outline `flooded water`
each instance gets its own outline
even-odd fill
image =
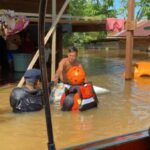
[[[98,108],[93,109],[83,112],[61,112],[58,105],[51,105],[52,113],[52,118],[54,133],[54,138],[55,144],[57,149],[59,149],[86,142],[91,141],[98,140],[126,133],[132,132],[149,128],[150,124],[150,78],[140,78],[135,80],[129,81],[125,81],[123,76],[124,68],[124,58],[118,52],[113,55],[112,53],[108,52],[103,55],[98,51],[90,51],[83,54],[80,59],[84,66],[87,72],[88,80],[93,82],[94,85],[103,87],[109,89],[110,93],[98,96],[99,102]],[[9,94],[14,85],[8,85],[0,88],[0,97],[1,101],[0,110],[0,149],[5,150],[47,150],[47,137],[45,121],[44,110],[38,112],[32,113],[16,114],[12,113],[9,104]],[[140,55],[134,59],[134,61],[148,59],[146,55]]]

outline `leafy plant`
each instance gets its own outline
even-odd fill
[[[116,16],[116,12],[113,8],[113,0],[77,0],[71,0],[70,4],[69,5],[69,9],[68,13],[73,16],[95,16],[101,18],[99,19],[104,19],[110,17],[114,17]],[[63,38],[64,38],[64,46],[73,45],[81,45],[86,42],[90,42],[89,41],[98,39],[103,38],[107,35],[106,34],[105,32],[90,32],[88,33],[66,33]]]
[[[150,0],[135,0],[135,13],[136,11],[135,15],[136,14],[135,18],[138,20],[143,19],[141,18],[146,18],[150,19]],[[118,15],[121,15],[125,17],[126,18],[127,18],[128,2],[128,0],[121,0],[120,3],[121,1],[121,6],[118,10],[117,13],[118,11]]]

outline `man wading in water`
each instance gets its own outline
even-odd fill
[[[69,83],[69,82],[66,75],[68,71],[71,67],[77,66],[83,68],[81,64],[77,59],[78,52],[77,48],[73,47],[69,47],[68,50],[68,52],[67,57],[62,59],[59,63],[58,69],[57,69],[55,74],[52,79],[52,81],[55,81],[53,82],[58,83],[59,78],[61,82],[65,83]]]
[[[51,103],[52,102],[60,101],[62,111],[74,111],[78,110],[82,111],[87,110],[92,108],[97,107],[97,99],[96,95],[94,91],[91,83],[87,83],[85,73],[83,68],[81,64],[77,59],[78,50],[74,47],[70,47],[68,50],[68,56],[67,58],[63,58],[60,62],[57,70],[52,80],[53,81],[56,83],[58,83],[58,79],[65,84],[64,88],[57,88],[60,86],[57,86],[56,91],[52,92],[50,99]],[[69,84],[67,87],[66,85],[69,83]],[[58,96],[59,94],[59,98]]]
[[[31,70],[27,70],[24,75],[25,81],[25,86],[20,88],[21,87],[17,87],[13,89],[10,95],[10,104],[12,108],[13,112],[18,113],[25,112],[38,111],[42,109],[43,107],[43,96],[42,91],[39,86],[40,79],[41,75],[41,73],[39,69],[29,69]]]

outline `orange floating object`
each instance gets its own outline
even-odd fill
[[[81,99],[78,93],[77,92],[74,96],[74,105],[73,103],[72,111],[76,111],[79,110],[79,106],[81,102]]]
[[[70,84],[74,85],[78,85],[83,84],[85,80],[85,75],[86,77],[85,72],[83,69],[83,68],[76,66],[73,67],[71,67],[67,73],[67,79],[69,80]]]
[[[134,67],[134,77],[148,76],[150,76],[150,62],[146,61],[148,62],[144,61],[139,61],[141,62],[137,62]]]

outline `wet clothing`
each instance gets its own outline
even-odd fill
[[[10,100],[10,104],[13,110],[13,112],[17,113],[18,112],[29,112],[41,110],[43,107],[43,100],[42,91],[40,90],[32,90],[32,91],[25,87],[21,88],[17,88],[13,89],[12,93],[11,91]]]
[[[98,101],[97,97],[93,88],[93,85],[90,83],[85,83],[84,85],[74,86],[72,86],[68,89],[66,89],[64,94],[62,95],[61,100],[60,102],[62,107],[61,110],[64,111],[70,111],[70,110],[74,111],[78,110],[80,111],[84,111],[92,108],[97,107]]]

